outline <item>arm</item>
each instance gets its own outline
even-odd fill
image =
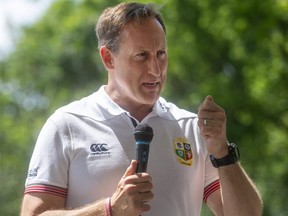
[[[240,165],[238,162],[227,166],[222,166],[218,168],[219,178],[221,185],[221,192],[214,193],[207,199],[207,204],[216,215],[251,215],[256,216],[262,214],[262,202],[258,192],[251,180]],[[216,158],[222,158],[228,154],[228,150],[226,132],[226,118],[225,111],[213,102],[212,96],[207,96],[204,102],[199,106],[198,115],[199,119],[198,124],[202,136],[205,142],[208,152]],[[204,124],[204,120],[206,120],[206,124]]]
[[[150,210],[150,205],[146,204],[153,198],[151,176],[146,173],[135,174],[137,163],[134,159],[119,182],[117,189],[111,198],[111,203],[112,215],[115,216],[127,215],[136,216],[141,214]],[[100,200],[82,207],[75,209],[65,209],[65,198],[63,198],[45,193],[32,193],[25,195],[22,203],[21,216],[34,216],[36,215],[47,216],[51,215],[56,216],[74,215],[75,216],[79,215],[92,216],[106,216],[105,199]]]
[[[51,195],[46,193],[32,193],[30,194],[25,194],[24,198],[22,203],[21,216],[32,216],[37,215],[50,216],[48,215],[58,216],[73,215],[84,215],[91,216],[93,215],[106,216],[105,209],[105,201],[101,200],[89,205],[82,208],[71,210],[64,210],[65,204],[65,198],[60,197],[55,195]]]
[[[262,204],[261,199],[254,184],[253,183],[239,163],[238,163],[218,168],[221,185],[221,190],[216,191],[210,195],[206,203],[214,214],[218,216],[229,215],[252,215],[258,216],[262,215]]]
[[[224,205],[224,215],[247,215],[262,216],[262,204],[260,196],[251,180],[240,165],[239,162],[231,165],[220,167],[218,169],[220,181],[221,182],[222,190],[223,201]]]

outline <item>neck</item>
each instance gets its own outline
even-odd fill
[[[120,96],[117,91],[112,91],[108,88],[106,86],[105,90],[106,92],[110,97],[111,99],[123,109],[129,112],[131,116],[138,120],[140,122],[152,111],[153,105],[154,104],[145,104],[135,103],[134,101],[130,101],[123,99],[124,98]]]
[[[152,111],[152,107],[151,106],[147,107],[143,105],[142,106],[132,110],[133,109],[129,110],[124,108],[126,110],[130,113],[131,117],[132,116],[140,122]]]

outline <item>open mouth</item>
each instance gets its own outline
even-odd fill
[[[149,82],[143,84],[146,86],[153,87],[154,87],[158,85],[159,83],[160,82],[155,82],[147,83]]]

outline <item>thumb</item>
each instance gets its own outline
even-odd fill
[[[209,96],[206,96],[205,100],[208,101],[214,102],[213,101],[213,97],[211,95],[207,95]]]
[[[123,176],[124,178],[128,176],[132,175],[136,173],[137,166],[137,162],[136,160],[132,160],[129,166],[126,170]]]

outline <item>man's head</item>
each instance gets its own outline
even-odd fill
[[[151,111],[152,107],[158,99],[164,86],[167,72],[168,58],[165,27],[161,18],[160,14],[149,5],[145,5],[136,3],[123,3],[113,8],[106,9],[100,19],[97,25],[97,33],[99,40],[99,51],[104,65],[108,73],[108,83],[105,89],[108,95],[121,107],[128,111],[140,120],[146,116]]]
[[[100,17],[96,26],[96,33],[98,40],[98,47],[105,46],[112,52],[116,53],[118,51],[120,43],[120,34],[124,27],[129,23],[133,21],[137,21],[141,22],[146,19],[151,18],[155,18],[161,25],[165,33],[166,32],[166,28],[163,20],[161,15],[157,9],[151,4],[131,3],[121,3],[116,6],[105,9]]]

